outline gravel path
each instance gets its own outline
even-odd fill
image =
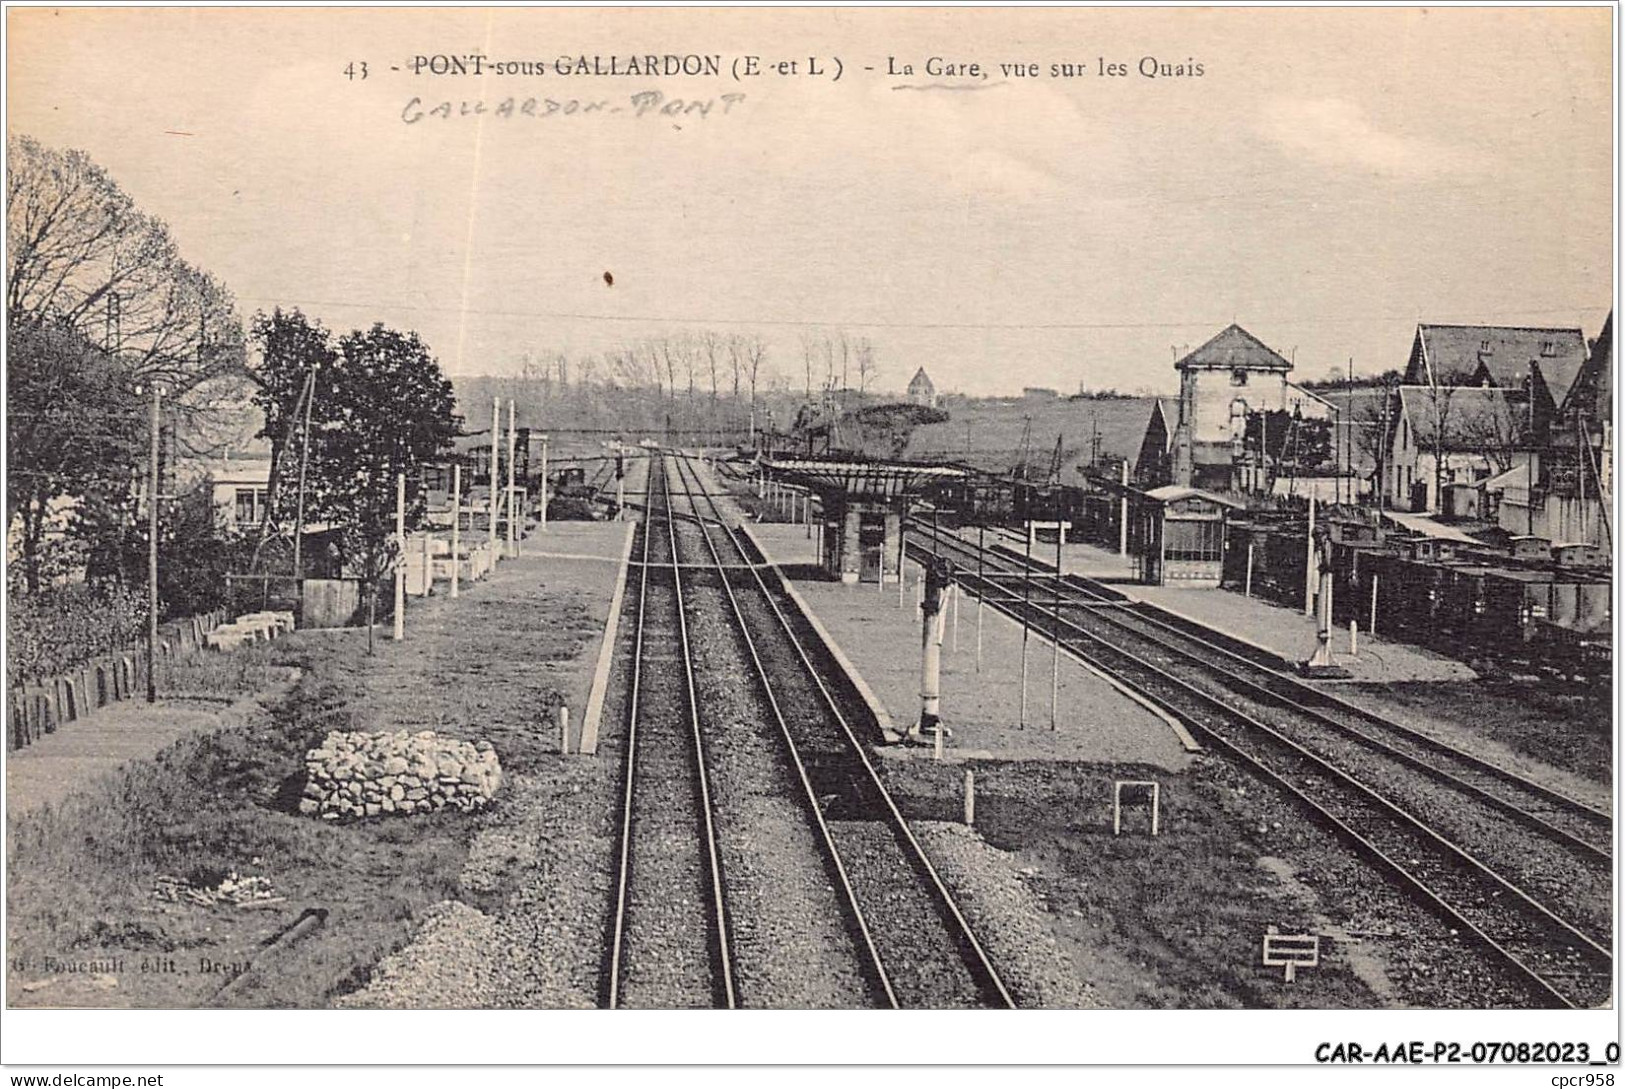
[[[698,578],[685,578],[698,684],[704,693],[701,711],[711,765],[724,868],[729,885],[735,961],[741,1005],[762,1008],[862,1008],[874,1003],[845,905],[834,882],[833,870],[807,809],[803,788],[788,767],[784,738],[759,692],[745,645],[732,625],[730,605],[713,576],[704,586]]]
[[[367,987],[342,999],[339,1005],[354,1008],[591,1008],[597,1003],[614,837],[609,808],[591,800],[612,796],[614,764],[603,761],[551,761],[531,776],[515,778],[490,824],[477,835],[459,880],[469,902],[494,904],[489,914],[470,903],[449,900],[435,907],[408,946],[380,962]]]

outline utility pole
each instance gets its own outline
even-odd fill
[[[148,503],[148,621],[146,702],[156,703],[156,648],[158,636],[158,535],[159,525],[160,393],[156,380],[152,380],[150,407],[150,453]]]
[[[1377,510],[1379,521],[1384,509],[1387,480],[1389,440],[1388,425],[1392,391],[1384,385],[1382,406],[1381,429],[1377,447],[1377,479],[1376,483],[1377,501]]]
[[[507,478],[507,500],[508,522],[507,533],[508,553],[510,557],[518,557],[517,515],[518,513],[515,500],[515,457],[517,437],[515,427],[515,403],[511,398],[508,403],[508,455]]]
[[[1346,454],[1346,471],[1349,477],[1349,502],[1351,506],[1356,505],[1359,501],[1357,483],[1358,479],[1354,466],[1354,452],[1353,432],[1355,421],[1353,407],[1354,376],[1353,371],[1353,355],[1348,358],[1348,379],[1345,392],[1344,443]]]
[[[540,436],[541,444],[541,474],[540,478],[541,504],[539,523],[539,532],[544,534],[548,532],[548,508],[549,494],[548,467],[548,452],[549,436],[545,433]]]
[[[294,575],[296,580],[302,579],[302,540],[305,521],[305,501],[312,405],[318,363],[314,365],[307,379],[304,396],[305,400],[296,509],[296,524],[294,528]]]
[[[1052,685],[1050,715],[1050,725],[1052,732],[1057,728],[1058,706],[1059,642],[1061,631],[1060,619],[1064,532],[1061,526],[1061,511],[1057,509],[1055,581],[1054,586],[1054,612],[1055,628],[1052,641]]]
[[[1311,492],[1308,503],[1306,542],[1306,558],[1304,616],[1312,616],[1314,607],[1315,585],[1317,577],[1316,565],[1317,555],[1314,535],[1315,531],[1315,495]]]
[[[1020,706],[1018,728],[1024,729],[1027,723],[1028,693],[1027,689],[1028,673],[1028,654],[1031,619],[1030,613],[1031,599],[1030,588],[1033,535],[1031,511],[1027,510],[1026,549],[1023,568],[1022,591],[1022,606],[1021,683]]]
[[[500,431],[500,398],[494,398],[491,434],[491,458],[489,478],[490,496],[488,545],[490,550],[491,568],[495,569],[498,547],[497,520],[498,516],[499,481],[499,453],[498,446]]]
[[[406,537],[405,532],[405,492],[406,478],[404,473],[397,474],[396,538],[399,546],[396,557],[394,580],[394,612],[392,637],[394,641],[402,641],[404,637]]]

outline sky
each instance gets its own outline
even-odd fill
[[[1599,327],[1613,299],[1611,9],[669,10],[12,9],[8,11],[8,131],[88,152],[148,211],[166,220],[186,257],[225,281],[243,313],[295,304],[338,330],[379,322],[419,331],[450,375],[513,373],[526,352],[598,353],[637,338],[708,328],[763,336],[771,365],[800,383],[802,335],[841,329],[875,343],[881,387],[899,389],[923,365],[941,389],[988,395],[1033,386],[1176,389],[1173,359],[1236,320],[1295,362],[1297,378],[1403,367],[1417,321]],[[557,58],[720,54],[717,77],[559,75]],[[553,117],[403,117],[443,101],[499,103],[507,97],[608,102],[606,110]],[[413,57],[467,53],[546,64],[544,75],[414,76]],[[710,115],[635,113],[632,94],[712,103]],[[730,76],[735,58],[797,59],[798,75]],[[929,57],[981,65],[988,78],[926,75]],[[1148,58],[1203,73],[1146,78],[1137,69]],[[804,75],[808,56],[843,64],[841,80]],[[1038,64],[1037,79],[1000,71],[1015,62]],[[1059,63],[1083,64],[1084,76],[1049,78]],[[1125,65],[1127,76],[1099,75],[1100,63]]]

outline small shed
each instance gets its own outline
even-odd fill
[[[1218,587],[1222,578],[1225,541],[1225,523],[1230,511],[1244,509],[1244,504],[1224,496],[1183,485],[1166,485],[1141,493],[1134,505],[1131,545],[1138,582],[1155,585],[1173,584],[1190,587]]]

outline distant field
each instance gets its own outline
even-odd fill
[[[948,422],[918,428],[914,433],[907,455],[913,458],[948,457],[994,471],[1008,471],[1018,455],[1026,416],[1031,415],[1031,457],[1041,472],[1047,469],[1059,434],[1063,440],[1062,480],[1076,482],[1076,465],[1088,462],[1092,432],[1098,427],[1102,455],[1136,458],[1152,410],[1153,398],[1078,401],[1056,400],[1026,400],[1016,398],[1001,400],[950,401],[942,406],[952,416]]]

